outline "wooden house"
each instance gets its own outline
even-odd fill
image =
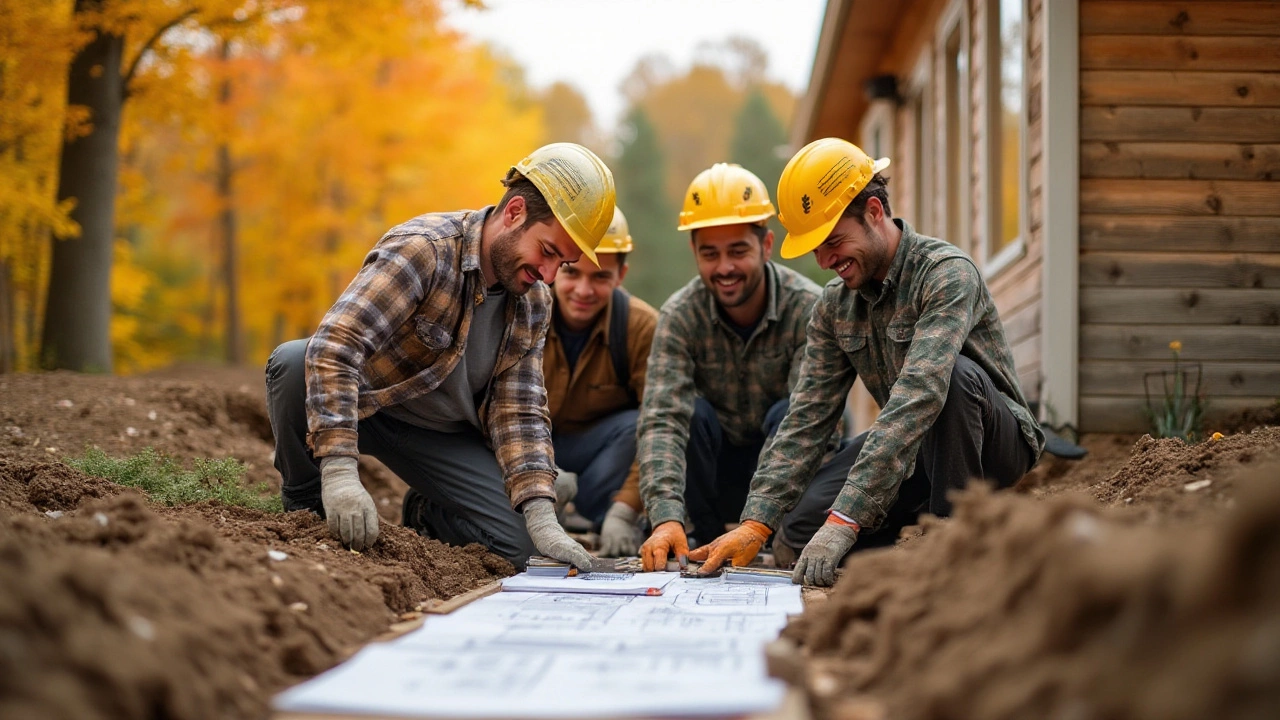
[[[1215,418],[1239,408],[1268,405],[1280,398],[1280,2],[1105,0],[828,0],[810,87],[793,124],[793,146],[827,135],[848,138],[874,156],[891,156],[890,195],[894,212],[923,232],[955,243],[974,257],[995,297],[1025,392],[1040,404],[1042,418],[1088,431],[1145,431],[1144,375],[1172,368],[1171,342],[1181,342],[1181,360],[1201,364],[1209,431]],[[866,397],[856,413],[864,425],[876,410]]]

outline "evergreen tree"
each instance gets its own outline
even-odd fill
[[[656,307],[697,272],[687,242],[675,229],[678,223],[678,211],[673,209],[666,197],[664,186],[664,159],[654,126],[643,109],[634,106],[625,117],[621,131],[621,152],[613,167],[617,189],[617,202],[627,218],[636,249],[628,258],[629,269],[625,284],[628,290]]]

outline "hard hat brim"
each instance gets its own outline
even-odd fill
[[[709,227],[746,224],[757,224],[774,216],[774,212],[763,213],[738,217],[727,217],[711,218],[678,225],[677,232],[690,231]]]
[[[814,250],[826,240],[834,227],[844,215],[838,214],[834,218],[811,230],[803,233],[788,233],[784,239],[780,249],[781,258],[788,260],[798,258]]]

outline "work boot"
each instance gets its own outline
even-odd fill
[[[402,506],[402,526],[413,530],[421,536],[431,538],[435,537],[428,521],[427,506],[427,498],[413,488],[409,488],[404,495]]]

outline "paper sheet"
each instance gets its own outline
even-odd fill
[[[596,572],[573,577],[548,577],[522,573],[502,581],[504,591],[519,591],[632,595],[659,594],[666,584],[679,577],[679,573],[671,572],[636,573],[614,573]]]
[[[453,613],[428,618],[423,627],[392,642],[368,647],[342,666],[277,696],[278,710],[359,713],[429,718],[666,716],[731,715],[770,711],[781,701],[784,685],[765,676],[763,648],[801,607],[800,588],[675,577],[666,582],[663,596],[591,595],[572,593],[505,592],[485,597]]]

